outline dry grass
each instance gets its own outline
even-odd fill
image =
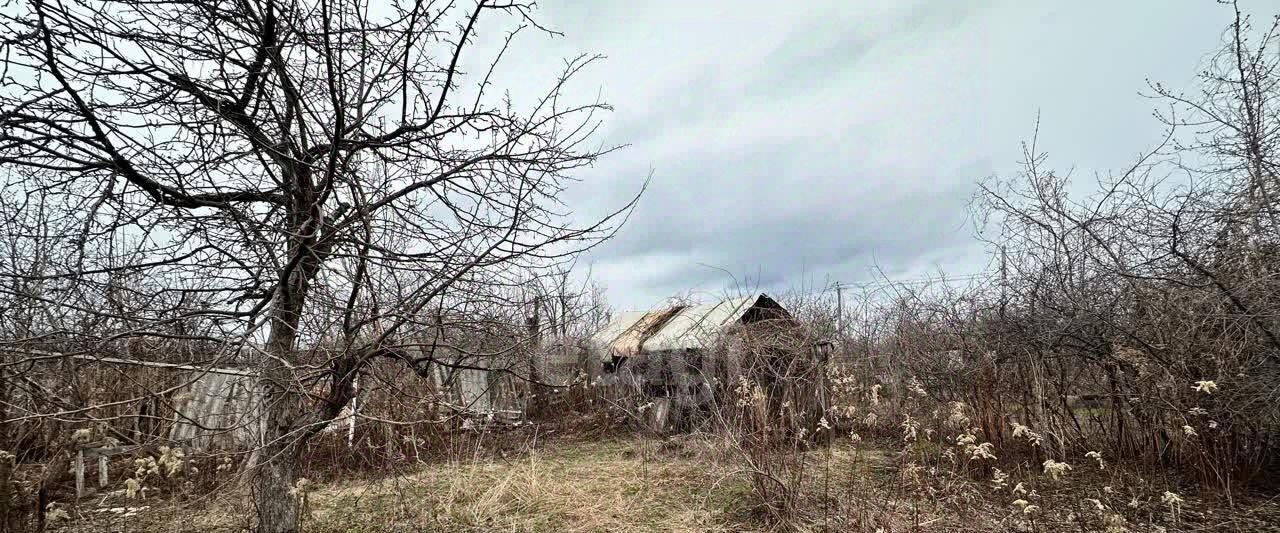
[[[320,483],[307,495],[308,512],[303,532],[458,531],[569,532],[606,531],[731,531],[792,529],[802,531],[1131,531],[1263,531],[1280,516],[1276,503],[1264,499],[1230,510],[1188,495],[1175,521],[1158,498],[1165,486],[1111,469],[1094,472],[1085,464],[1059,481],[1027,468],[1002,488],[993,488],[988,474],[972,477],[926,468],[911,472],[919,457],[896,450],[890,444],[853,446],[844,438],[832,447],[806,452],[808,473],[801,489],[801,513],[786,524],[767,524],[746,476],[716,437],[688,436],[662,440],[641,438],[590,440],[568,438],[540,444],[527,453],[499,455],[478,449],[473,456],[424,465],[408,474]],[[60,523],[61,531],[246,531],[253,515],[244,493],[232,490],[180,504],[177,498],[87,500],[71,510],[72,521]],[[1009,504],[1016,498],[1029,498],[1043,509],[1032,519]],[[1014,479],[1039,493],[1022,494],[1011,491]],[[1125,515],[1122,523],[1104,520],[1110,514]],[[1106,513],[1096,510],[1089,497],[1107,506]],[[120,508],[148,506],[130,514]],[[1115,485],[1114,493],[1101,490],[1102,485]]]
[[[308,494],[308,512],[303,531],[336,532],[366,532],[424,530],[443,531],[737,531],[756,528],[748,508],[750,490],[743,477],[724,466],[713,455],[712,447],[695,440],[657,441],[650,439],[554,442],[519,456],[503,458],[481,456],[427,465],[412,473],[371,480],[354,479],[321,484]],[[181,513],[157,501],[131,504],[152,506],[128,518],[83,505],[75,514],[80,519],[63,525],[64,530],[133,531],[242,531],[253,512],[243,507],[243,494],[229,494],[196,510]],[[103,505],[109,507],[125,505],[117,502]]]
[[[739,479],[704,460],[668,456],[655,461],[651,444],[644,441],[581,442],[545,448],[517,458],[434,464],[415,474],[384,479],[373,483],[357,482],[324,487],[310,496],[313,507],[308,531],[398,531],[429,526],[441,530],[566,531],[707,531],[739,529],[734,506],[742,504],[747,489]]]

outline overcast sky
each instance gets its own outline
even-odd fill
[[[648,1],[542,2],[538,19],[566,35],[558,39],[526,38],[508,64],[508,84],[537,72],[554,73],[558,58],[586,51],[606,54],[608,59],[578,80],[616,107],[601,133],[605,142],[631,145],[580,176],[585,180],[571,192],[571,206],[584,215],[620,205],[652,171],[652,181],[637,210],[617,238],[593,251],[585,260],[616,308],[646,308],[674,294],[718,290],[731,283],[730,273],[770,292],[807,283],[868,280],[876,264],[894,279],[939,272],[959,275],[978,271],[987,263],[966,209],[977,180],[1016,172],[1021,141],[1033,133],[1037,112],[1041,117],[1040,146],[1049,152],[1052,165],[1083,177],[1120,168],[1158,140],[1162,130],[1151,114],[1155,102],[1141,95],[1149,79],[1185,88],[1230,21],[1230,9],[1209,0],[1167,0],[1112,2],[1008,1],[965,2],[954,0],[872,2]],[[1243,5],[1263,23],[1276,13],[1257,0]]]

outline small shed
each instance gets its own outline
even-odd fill
[[[778,302],[763,293],[691,305],[674,305],[650,311],[623,313],[589,340],[590,353],[598,364],[595,382],[617,395],[630,394],[637,397],[638,408],[656,429],[685,426],[724,400],[724,393],[745,373],[744,364],[755,365],[759,362],[745,360],[764,339],[781,345],[792,353],[807,352],[810,347],[801,335],[790,334],[801,330],[800,325]]]

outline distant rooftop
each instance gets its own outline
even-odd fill
[[[677,305],[650,311],[624,312],[591,338],[592,343],[603,348],[609,353],[621,355],[651,352],[704,349],[711,348],[725,328],[742,320],[750,310],[757,308],[783,310],[778,303],[762,293],[753,296],[723,299],[715,302],[692,305]]]

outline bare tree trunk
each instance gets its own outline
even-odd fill
[[[305,438],[311,433],[305,428],[299,428],[301,394],[296,388],[298,384],[285,362],[293,359],[298,330],[310,281],[319,267],[317,255],[314,250],[314,237],[297,230],[298,237],[290,247],[290,256],[297,259],[283,273],[272,311],[271,328],[266,357],[259,371],[259,385],[262,395],[259,449],[254,467],[253,488],[259,533],[286,533],[299,531],[298,499],[290,492],[297,477],[301,449]],[[292,225],[299,230],[306,228],[309,221],[319,219],[306,210],[304,205],[290,217]],[[295,183],[307,184],[309,180],[297,179]]]
[[[533,300],[533,314],[526,319],[529,374],[529,396],[525,409],[528,416],[534,418],[542,415],[543,408],[548,391],[542,384],[543,377],[540,370],[539,365],[540,323],[539,310],[542,303],[541,296],[535,296]]]
[[[290,533],[298,531],[300,522],[298,500],[291,492],[294,482],[297,477],[301,446],[295,444],[283,443],[288,436],[276,435],[276,444],[266,444],[259,450],[260,460],[255,469],[253,480],[253,497],[257,518],[256,531],[260,533]],[[266,422],[270,428],[273,416],[268,416]],[[268,429],[263,436],[267,436],[273,432]]]
[[[287,369],[277,358],[281,352],[272,350],[273,359],[260,371],[259,387],[262,392],[261,419],[259,429],[260,440],[254,461],[252,481],[253,497],[257,518],[257,532],[262,533],[285,533],[298,531],[299,513],[296,498],[289,494],[297,477],[301,446],[298,435],[293,434],[296,396],[284,384],[290,383]]]
[[[259,428],[260,440],[253,469],[253,497],[257,518],[256,531],[260,533],[289,533],[299,531],[299,512],[297,501],[290,492],[298,476],[301,442],[298,435],[293,434],[297,396],[287,387],[292,379],[280,358],[287,356],[289,350],[281,349],[281,345],[291,346],[294,334],[281,330],[272,332],[271,357],[260,371],[259,386],[262,392],[261,419]]]

